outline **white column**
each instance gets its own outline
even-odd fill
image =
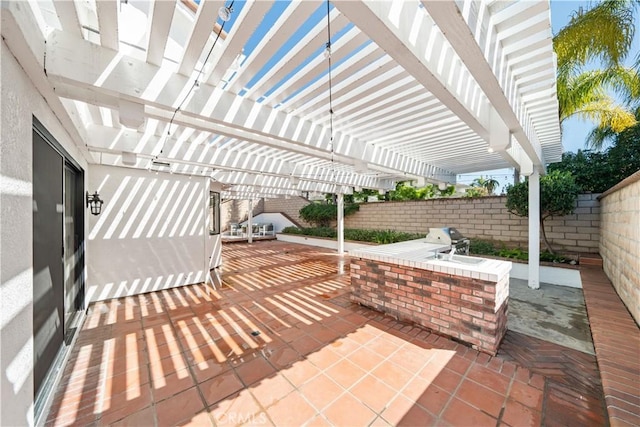
[[[253,199],[249,199],[248,202],[248,220],[247,225],[248,243],[252,243],[253,239],[253,231],[252,233],[253,227]]]
[[[337,196],[337,230],[338,250],[338,254],[340,255],[344,254],[344,195],[340,193]]]
[[[534,167],[533,173],[529,176],[528,189],[529,187],[528,202],[529,239],[528,248],[529,257],[528,278],[528,286],[532,289],[539,289],[539,270],[540,266],[539,262],[540,250],[540,176],[538,170]]]

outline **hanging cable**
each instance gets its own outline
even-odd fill
[[[226,13],[225,17],[220,16],[222,20],[222,23],[214,41],[205,58],[203,65],[200,69],[195,80],[187,93],[174,111],[170,120],[167,130],[167,139],[170,137],[171,127],[178,111],[180,111],[183,105],[193,91],[200,87],[200,79],[204,70],[204,64],[206,64],[224,29],[226,22],[230,20],[230,15],[233,11],[233,5],[235,0],[232,0],[229,5],[220,9],[224,9]],[[156,155],[156,160],[159,154],[163,153],[165,144],[164,143],[158,155]]]
[[[327,21],[327,40],[325,54],[328,61],[328,75],[329,95],[330,133],[330,148],[331,160],[332,180],[335,180],[334,146],[333,120],[332,91],[332,64],[331,51],[332,47],[331,40],[331,30],[330,7],[329,0],[326,0],[326,7],[327,11],[326,15]]]

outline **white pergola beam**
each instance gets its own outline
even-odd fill
[[[168,122],[174,114],[176,100],[186,96],[186,90],[191,84],[187,77],[161,69],[156,66],[128,56],[117,56],[111,51],[86,41],[71,38],[67,35],[55,30],[50,36],[51,58],[47,65],[49,77],[61,95],[99,105],[108,102],[115,108],[117,104],[112,99],[124,99],[145,105],[146,116]],[[331,150],[327,143],[329,139],[326,127],[288,114],[251,100],[238,97],[232,93],[201,84],[200,88],[175,116],[174,123],[280,148],[290,149],[322,158],[331,157]],[[439,175],[454,175],[449,171],[408,157],[388,149],[379,150],[363,142],[336,132],[334,136],[335,144],[333,155],[340,161],[348,158],[359,159],[384,167],[395,168],[400,172],[425,176],[431,170],[436,170]]]
[[[55,1],[53,3],[64,32],[68,32],[78,37],[82,37],[82,29],[80,24],[76,7],[75,1]]]
[[[272,87],[276,84],[297,67],[304,58],[308,58],[318,47],[326,43],[326,22],[323,20],[308,31],[306,35],[298,41],[294,47],[273,67],[268,71],[247,91],[247,96],[253,97],[251,95],[263,87]],[[347,25],[348,21],[334,8],[330,14],[330,20],[332,27],[332,37],[340,29]]]
[[[149,20],[148,20],[146,60],[149,63],[158,66],[162,65],[162,62],[176,6],[175,0],[169,1],[154,1],[150,3]]]
[[[244,46],[251,35],[260,24],[264,18],[264,16],[273,5],[274,0],[253,0],[247,2],[242,9],[234,24],[236,30],[227,35],[221,53],[208,77],[204,79],[208,83],[214,86],[218,84],[230,67],[241,53]],[[240,27],[242,31],[237,30]]]
[[[115,129],[110,127],[93,125],[87,128],[87,132],[93,136],[88,147],[92,151],[113,154],[118,154],[124,152],[132,152],[143,158],[161,157],[167,161],[201,167],[211,167],[231,172],[236,171],[245,176],[262,174],[266,176],[279,176],[287,178],[294,175],[304,181],[313,182],[333,182],[349,186],[360,186],[368,188],[378,188],[385,185],[379,178],[351,172],[336,173],[333,177],[325,168],[290,163],[276,157],[260,156],[253,154],[243,154],[225,149],[218,149],[207,144],[198,144],[191,142],[177,140],[173,137],[168,139],[164,136],[150,135],[130,129]],[[234,184],[253,184],[243,178],[239,181],[234,179]]]
[[[39,32],[33,30],[39,26],[32,13],[27,13],[28,9],[22,2],[4,2],[1,7],[2,8],[0,28],[3,41],[7,46],[62,125],[71,139],[76,145],[81,156],[90,162],[91,156],[83,142],[88,139],[84,129],[76,127],[72,119],[47,79],[44,70],[44,47]]]
[[[117,51],[119,48],[118,21],[118,12],[119,0],[96,0],[96,9],[99,26],[100,36],[100,42],[103,47]]]
[[[196,16],[181,59],[178,69],[178,73],[188,76],[191,75],[198,60],[212,32],[213,25],[217,19],[218,9],[224,6],[224,2],[217,0],[201,0],[198,6]]]
[[[513,133],[516,138],[531,160],[536,166],[544,168],[545,161],[543,157],[540,145],[534,132],[525,132],[524,127],[504,93],[504,91],[489,64],[469,27],[462,16],[455,2],[451,1],[431,1],[421,0],[423,5],[436,24],[441,28],[447,28],[446,35],[447,39],[481,88],[500,118]],[[493,118],[493,122],[499,118]]]
[[[230,86],[230,90],[237,93],[244,88],[250,81],[270,59],[272,55],[276,53],[278,47],[285,43],[296,30],[295,26],[290,25],[290,22],[303,22],[309,15],[314,10],[322,3],[317,0],[308,0],[291,2],[284,11],[273,24],[269,30],[258,44],[255,49],[256,54],[249,57]]]
[[[458,83],[471,84],[472,80],[466,81],[462,75],[454,81],[450,78],[455,70],[458,74],[462,69],[455,69],[445,48],[442,44],[441,36],[434,32],[426,14],[418,8],[416,4],[408,2],[369,2],[349,0],[335,0],[333,4],[401,66],[482,138],[487,141],[489,137],[488,118],[476,98],[479,94],[472,95],[469,87],[463,87]],[[413,36],[414,24],[418,30],[418,37]],[[392,11],[395,15],[393,21]]]

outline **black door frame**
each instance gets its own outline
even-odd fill
[[[85,210],[84,201],[85,197],[84,176],[84,170],[78,163],[36,117],[32,115],[32,131],[36,133],[56,152],[61,156],[62,168],[62,203],[64,207],[65,178],[66,179],[65,165],[69,166],[78,173],[75,191],[76,200],[73,214],[79,223],[74,227],[78,233],[78,246],[80,250],[75,275],[80,280],[80,288],[75,302],[77,310],[81,311],[85,309],[84,295],[86,291],[85,274],[86,265],[85,248]],[[64,336],[62,344],[55,359],[51,364],[45,380],[38,389],[34,388],[34,395],[36,415],[43,409],[42,404],[50,390],[51,383],[55,380],[52,368],[63,359],[71,342],[72,336],[68,332],[63,313],[62,322]],[[63,230],[61,246],[65,246]],[[76,248],[64,248],[64,251],[72,250]],[[65,285],[63,276],[63,293]],[[33,174],[37,173],[34,168]],[[64,258],[62,262],[64,269]]]

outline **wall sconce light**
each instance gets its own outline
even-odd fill
[[[86,201],[87,207],[90,207],[91,214],[94,215],[99,215],[101,212],[101,208],[104,201],[100,199],[98,192],[97,191],[92,195],[90,195],[87,191],[86,196]]]

